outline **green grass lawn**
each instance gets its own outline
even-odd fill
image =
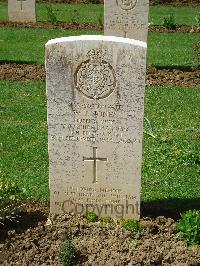
[[[1,93],[0,104],[0,126],[1,130],[0,137],[0,168],[1,166],[0,173],[6,176],[8,176],[17,180],[21,187],[25,188],[26,192],[25,193],[28,198],[44,200],[48,198],[48,165],[47,142],[46,104],[44,84],[39,83],[17,82],[0,82],[0,89]]]
[[[147,122],[145,125],[142,178],[142,199],[147,202],[163,202],[163,207],[180,208],[187,205],[192,208],[200,198],[200,166],[199,129],[199,111],[200,93],[198,88],[194,89],[188,88],[150,87],[146,89],[145,116],[150,122],[152,130]],[[48,188],[48,167],[46,105],[45,83],[0,81],[0,155],[0,174],[13,178],[25,189],[25,197],[34,200],[48,200],[49,195]],[[49,29],[15,28],[0,27],[0,61],[44,64],[44,44],[51,39],[66,36],[88,34],[103,34],[98,31],[76,31]],[[194,47],[199,39],[198,34],[164,33],[149,33],[148,44],[148,63],[162,67],[188,67],[196,65]],[[58,4],[52,6],[59,20],[66,21],[80,18],[80,22],[92,22],[99,23],[103,15],[103,5],[68,5]],[[200,10],[192,8],[150,7],[150,20],[155,24],[161,24],[163,16],[174,13],[177,23],[182,24],[193,25],[195,16]],[[39,6],[38,20],[47,20],[46,4],[37,4],[37,9]],[[7,19],[7,4],[0,1],[0,19]]]
[[[50,4],[42,3],[37,5],[38,15],[38,21],[49,21],[48,11],[47,10],[47,6],[53,7],[52,8],[52,9],[58,21],[70,22],[85,23],[98,23],[103,22],[103,15],[104,9],[103,5],[93,4],[63,4]]]
[[[165,205],[160,207],[167,208],[179,209],[194,206],[199,209],[200,197],[200,151],[199,140],[200,134],[199,121],[200,111],[199,107],[200,95],[199,89],[181,88],[174,87],[170,88],[152,87],[147,89],[146,93],[145,112],[145,117],[149,119],[153,131],[149,130],[149,126],[145,129],[147,133],[145,134],[143,152],[143,175],[142,198],[145,200],[164,201]],[[155,137],[148,136],[148,132],[152,133]]]
[[[44,64],[44,46],[47,41],[54,38],[66,36],[86,34],[101,34],[101,32],[95,31],[75,31],[51,29],[13,28],[0,27],[0,61],[25,61],[28,63],[34,62],[40,64]],[[199,40],[199,36],[196,34],[170,33],[172,34],[164,33],[163,34],[157,33],[149,33],[148,46],[148,63],[164,67],[170,67],[174,66],[181,67],[193,66],[196,64],[195,59],[194,47],[196,42]]]
[[[86,31],[78,31],[72,30],[74,31],[51,29],[41,29],[11,28],[0,28],[0,60],[4,60],[9,61],[11,60],[16,61],[21,61],[34,62],[40,64],[44,64],[45,44],[48,40],[59,37],[65,37],[74,35],[93,34],[98,34],[98,32]]]
[[[196,16],[200,16],[200,8],[186,7],[176,7],[152,6],[151,8],[150,6],[150,11],[149,22],[151,22],[155,25],[162,25],[164,17],[169,16],[167,15],[173,14],[175,19],[176,24],[181,25],[186,25],[193,26],[197,25],[196,19],[195,18]]]
[[[104,8],[103,5],[87,4],[56,4],[39,3],[37,6],[37,21],[48,21],[49,19],[47,8],[47,6],[51,6],[53,11],[55,14],[58,21],[71,22],[73,21],[82,23],[85,22],[91,22],[96,23],[103,22],[103,12]],[[196,25],[195,17],[200,13],[200,8],[184,7],[172,7],[155,6],[151,7],[150,6],[149,22],[153,22],[153,24],[158,25],[162,25],[164,17],[170,14],[174,14],[175,18],[175,22],[180,25],[184,24],[192,26],[192,25]],[[7,13],[7,2],[0,2],[0,20],[8,20]]]
[[[145,116],[150,121],[155,139],[149,135],[150,129],[145,125],[143,161],[142,199],[146,201],[150,200],[183,199],[193,200],[199,198],[200,194],[199,161],[199,154],[198,142],[199,130],[198,117],[200,94],[198,89],[180,88],[166,88],[152,87],[146,89]],[[20,186],[25,188],[25,194],[27,198],[37,200],[44,200],[48,199],[48,165],[46,107],[45,83],[0,81],[0,88],[1,93],[0,104],[0,116],[1,121],[0,140],[1,157],[0,158],[1,174],[16,179]]]
[[[188,67],[197,65],[197,59],[196,61],[197,56],[194,51],[195,45],[200,39],[198,34],[194,35],[189,33],[188,34],[180,33],[157,33],[151,32],[153,33],[149,33],[148,44],[148,63],[157,66],[168,67]]]

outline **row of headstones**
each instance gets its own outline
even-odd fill
[[[104,34],[108,36],[115,36],[126,37],[135,39],[143,41],[147,41],[148,19],[148,9],[149,7],[148,0],[105,0],[105,10],[104,19],[105,23],[104,30],[105,30]],[[36,22],[36,15],[35,0],[8,0],[8,10],[9,20],[15,22]]]
[[[75,214],[83,214],[88,211],[93,211],[100,216],[107,216],[140,219],[140,200],[143,126],[146,61],[146,47],[148,20],[148,0],[105,0],[105,34],[110,36],[85,36],[62,38],[51,40],[46,44],[46,80],[48,104],[48,139],[49,161],[50,195],[50,210],[52,214],[71,212]]]

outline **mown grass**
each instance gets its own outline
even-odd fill
[[[38,15],[38,21],[48,21],[49,19],[47,9],[47,5],[52,7],[52,9],[58,21],[68,22],[72,22],[74,21],[78,23],[96,23],[103,22],[103,15],[104,9],[103,5],[91,4],[48,4],[42,3],[37,5]]]
[[[178,205],[185,204],[188,199],[188,205],[195,199],[200,200],[200,155],[199,138],[200,134],[199,119],[200,111],[199,106],[200,94],[199,89],[181,88],[152,87],[147,89],[145,107],[145,117],[148,118],[151,124],[153,133],[156,137],[154,138],[145,133],[143,154],[143,186],[142,195],[144,200],[165,201],[168,208],[171,207],[178,210]],[[146,127],[146,133],[150,130]]]
[[[77,22],[82,23],[87,22],[98,23],[103,21],[103,15],[104,9],[103,5],[89,4],[59,4],[37,3],[37,17],[38,21],[48,21],[49,19],[48,17],[47,6],[51,6],[53,11],[55,14],[58,21],[71,22],[75,19]],[[179,25],[190,25],[188,26],[196,25],[195,16],[197,16],[200,11],[200,8],[186,7],[170,7],[158,6],[150,7],[149,22],[153,22],[153,24],[158,25],[162,25],[164,17],[170,14],[174,14],[176,23]],[[0,2],[0,20],[8,20],[7,11],[7,2]]]
[[[0,81],[0,88],[1,93],[0,102],[0,125],[1,129],[0,138],[0,168],[1,166],[0,173],[6,176],[8,176],[17,180],[21,188],[25,188],[25,193],[28,198],[36,200],[38,199],[43,200],[48,198],[48,170],[47,135],[46,112],[46,101],[44,85],[43,83],[13,82],[8,82]]]
[[[184,68],[184,67],[197,66],[196,53],[194,52],[195,46],[199,39],[198,34],[194,35],[189,33],[188,34],[180,33],[161,33],[155,33],[151,32],[153,33],[149,33],[148,44],[148,63],[157,66]]]
[[[150,128],[145,125],[144,143],[143,162],[142,199],[146,201],[151,201],[171,199],[196,199],[200,197],[199,158],[199,149],[198,145],[199,129],[199,108],[200,94],[198,89],[157,87],[149,87],[146,91],[145,116],[150,121],[155,138],[151,137],[148,133]],[[48,165],[46,108],[45,83],[1,81],[0,86],[1,95],[0,102],[0,114],[1,118],[0,143],[1,153],[0,164],[1,168],[0,172],[7,176],[16,179],[20,186],[25,188],[25,194],[28,199],[40,200],[44,200],[48,199]]]
[[[155,25],[162,25],[164,17],[169,16],[167,15],[173,14],[175,18],[175,23],[178,25],[198,26],[196,21],[195,18],[200,12],[200,8],[186,7],[178,7],[160,6],[152,6],[151,8],[150,6],[150,11],[149,22],[151,22]]]
[[[25,61],[28,63],[34,62],[40,64],[44,64],[44,46],[47,41],[54,38],[66,36],[88,34],[102,34],[98,31],[85,31],[75,30],[77,31],[50,29],[12,28],[0,28],[0,61]],[[149,33],[148,44],[148,63],[164,67],[186,67],[195,66],[196,62],[196,56],[194,50],[195,45],[199,39],[199,35],[193,34],[173,33],[169,34],[165,33],[161,34],[157,33]]]
[[[39,64],[44,64],[45,44],[48,40],[59,37],[63,37],[80,35],[87,34],[98,34],[99,32],[92,31],[68,30],[43,29],[9,28],[0,28],[0,60],[5,61],[15,61],[17,62],[22,61],[26,61],[27,63],[32,62]]]

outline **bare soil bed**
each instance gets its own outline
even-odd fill
[[[152,25],[149,27],[149,31],[151,32],[168,33],[192,33],[196,34],[200,33],[200,27],[192,26],[192,27],[185,25],[179,25],[175,28],[177,29],[170,30],[162,26],[158,26],[158,25],[156,26]]]
[[[3,21],[0,21],[0,26],[3,27],[20,28],[18,27],[29,28],[34,28],[53,29],[57,29],[76,30],[103,30],[103,25],[92,23],[80,23],[82,24],[76,23],[70,23],[60,22],[56,23],[46,22],[40,22],[34,23],[30,22],[26,23],[15,22],[5,21],[1,20]]]
[[[200,70],[196,69],[188,69],[184,70],[172,69],[158,69],[149,65],[147,68],[147,74],[146,83],[147,85],[170,86],[194,87],[200,87]],[[28,81],[45,81],[45,70],[43,65],[15,64],[17,63],[0,63],[0,80]]]
[[[13,22],[3,20],[1,21],[0,22],[0,26],[3,27],[9,27],[14,28],[18,27],[29,28],[35,28],[52,29],[56,29],[77,30],[97,30],[102,31],[103,29],[103,25],[94,23],[73,23],[59,22],[55,23],[47,22],[48,21],[44,22],[31,23],[31,22],[27,23]],[[150,33],[151,32],[168,33],[191,33],[196,34],[200,33],[200,27],[196,27],[196,26],[191,27],[186,25],[178,26],[174,30],[170,30],[162,26],[151,25],[149,28]]]
[[[53,217],[48,221],[49,206],[36,204],[30,204],[25,206],[25,211],[19,216],[18,221],[9,222],[0,228],[0,265],[5,265],[14,266],[18,265],[22,266],[35,265],[59,265],[59,261],[58,256],[61,244],[66,240],[70,240],[74,243],[76,256],[74,265],[105,265],[109,266],[128,265],[178,265],[176,266],[187,265],[196,266],[200,265],[200,248],[194,247],[189,249],[176,235],[176,225],[173,219],[162,216],[153,219],[148,217],[143,217],[141,220],[142,230],[138,233],[131,232],[121,228],[120,223],[114,222],[105,225],[102,222],[90,223],[82,216],[75,217],[72,215],[67,214],[63,216]]]

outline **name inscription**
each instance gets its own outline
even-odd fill
[[[80,104],[75,102],[71,105],[71,109],[74,114],[74,121],[68,123],[62,124],[63,129],[61,134],[51,134],[51,140],[60,142],[65,141],[95,142],[127,143],[140,143],[139,139],[132,135],[133,125],[130,129],[130,124],[126,121],[122,126],[120,120],[128,121],[127,118],[135,121],[134,125],[134,129],[137,129],[142,126],[142,120],[140,119],[142,107],[143,97],[135,97],[135,107],[131,111],[123,110],[122,106],[118,104],[114,105],[95,104]]]

